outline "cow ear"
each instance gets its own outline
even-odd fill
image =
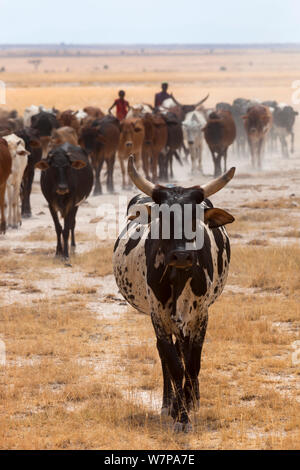
[[[17,155],[23,156],[27,156],[31,153],[25,150],[21,150],[17,152],[19,154]]]
[[[224,210],[217,208],[211,208],[209,209],[205,209],[204,217],[204,221],[209,227],[210,228],[215,228],[231,223],[235,220],[233,216],[229,213]]]
[[[86,162],[85,162],[82,160],[76,160],[71,163],[72,168],[77,169],[77,170],[82,168],[86,166]]]
[[[49,165],[46,160],[41,160],[35,164],[35,168],[42,170],[45,170],[49,168]]]
[[[30,142],[29,143],[31,148],[37,148],[41,146],[40,142],[37,140],[30,140]]]

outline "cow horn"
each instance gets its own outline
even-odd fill
[[[128,174],[135,185],[136,187],[149,196],[152,197],[153,190],[155,186],[155,185],[139,174],[136,169],[134,163],[134,156],[132,153],[129,157],[128,162]]]
[[[232,167],[232,168],[222,175],[203,186],[202,187],[202,188],[204,192],[204,197],[206,198],[214,194],[220,190],[233,178],[235,171],[235,167]]]
[[[170,99],[172,99],[177,106],[181,107],[184,106],[180,103],[178,101],[173,95],[173,93],[170,97]]]
[[[194,105],[195,107],[195,108],[201,105],[202,104],[208,99],[209,95],[208,93],[207,96],[201,100],[201,101]]]

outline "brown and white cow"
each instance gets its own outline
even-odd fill
[[[122,176],[122,186],[124,190],[126,188],[126,178],[129,185],[130,183],[129,176],[127,179],[126,177],[126,171],[124,162],[127,161],[130,154],[134,154],[137,168],[141,168],[142,156],[142,151],[144,139],[145,131],[144,127],[143,120],[139,118],[130,118],[124,119],[121,123],[121,131],[119,144],[118,151],[118,156],[121,168]]]
[[[0,206],[1,216],[0,233],[5,233],[6,229],[5,208],[5,199],[6,183],[11,171],[12,161],[7,142],[2,138],[0,138]]]
[[[247,135],[251,156],[252,163],[252,167],[260,169],[262,157],[267,136],[272,126],[272,115],[269,107],[262,105],[258,104],[248,108],[247,113],[243,116],[244,124]]]
[[[42,149],[43,149],[42,158],[45,159],[49,153],[54,147],[68,143],[77,147],[78,143],[78,137],[74,127],[65,126],[57,129],[53,129],[51,136],[46,136],[44,137]]]

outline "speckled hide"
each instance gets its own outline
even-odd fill
[[[115,244],[113,257],[114,273],[118,287],[126,300],[140,312],[151,316],[157,339],[157,345],[162,364],[164,379],[164,392],[162,408],[162,414],[171,414],[175,421],[176,430],[188,430],[190,426],[188,410],[199,401],[198,375],[200,368],[200,357],[207,324],[208,308],[220,295],[225,285],[228,273],[230,257],[230,245],[228,235],[223,225],[211,229],[208,223],[197,219],[203,231],[204,242],[201,249],[193,251],[191,265],[186,269],[178,269],[168,262],[170,257],[168,251],[174,248],[171,240],[169,244],[158,239],[151,239],[151,231],[153,222],[142,224],[130,216],[133,208],[135,213],[137,205],[152,207],[154,203],[150,197],[138,195],[129,203],[126,224]],[[214,207],[209,199],[201,201],[203,209],[209,211]],[[143,236],[135,238],[131,236],[138,231],[143,231]]]

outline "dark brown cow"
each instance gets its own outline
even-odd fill
[[[243,116],[244,124],[247,135],[251,156],[252,164],[253,168],[261,168],[261,160],[266,138],[272,126],[272,115],[270,109],[266,106],[258,104],[259,105],[252,106],[248,109],[246,115]]]
[[[136,165],[139,169],[141,167],[142,157],[142,151],[144,139],[145,132],[144,127],[143,120],[139,118],[126,118],[121,123],[121,132],[119,145],[118,150],[118,156],[121,168],[122,174],[122,186],[124,190],[126,187],[126,174],[127,172],[125,168],[124,161],[127,160],[130,154],[134,154],[135,158]],[[131,185],[130,181],[128,176],[128,185]]]
[[[92,164],[95,172],[95,179],[94,196],[102,193],[101,181],[100,180],[101,172],[104,161],[107,163],[107,189],[110,193],[114,191],[113,178],[113,172],[116,152],[118,148],[120,136],[120,121],[113,116],[106,116],[102,119],[98,119],[93,121],[92,125],[88,125],[81,129],[79,140],[79,144],[91,157]]]
[[[0,138],[0,204],[1,216],[0,233],[5,233],[6,229],[5,208],[5,200],[6,182],[11,172],[12,160],[8,147],[7,143],[4,139]]]
[[[155,183],[157,180],[157,172],[158,160],[160,152],[164,149],[167,143],[168,131],[166,123],[164,119],[159,115],[153,115],[148,113],[144,116],[143,121],[145,132],[143,145],[142,152],[143,168],[147,179],[149,179],[149,167],[151,167],[152,177],[152,181]]]
[[[224,171],[226,171],[227,161],[227,151],[229,146],[234,142],[236,135],[236,127],[230,111],[220,110],[210,113],[207,124],[202,130],[204,133],[205,139],[211,152],[215,168],[214,172],[215,176],[219,176],[221,173],[221,157],[224,157]]]

